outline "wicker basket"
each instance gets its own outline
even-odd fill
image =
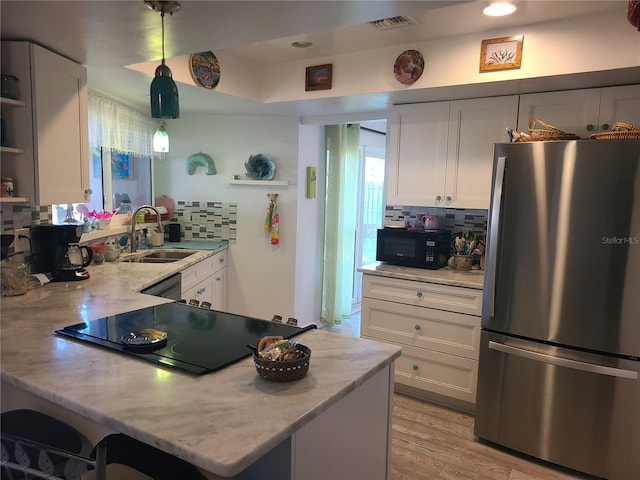
[[[145,213],[144,218],[144,222],[147,223],[153,223],[157,221],[157,215],[154,213]],[[169,219],[169,214],[167,213],[162,213],[161,216],[161,221],[168,221]]]
[[[571,140],[580,139],[580,137],[572,133],[568,133],[561,130],[554,126],[550,125],[539,119],[533,119],[529,125],[529,134],[521,132],[512,132],[513,138],[512,142],[527,142],[538,141],[561,140]]]
[[[619,139],[636,138],[640,138],[640,127],[628,123],[622,122],[615,122],[612,127],[608,132],[598,133],[590,135],[590,139]]]
[[[265,359],[261,357],[254,351],[253,357],[257,372],[263,379],[276,382],[287,382],[301,379],[307,374],[309,367],[311,352],[309,348],[298,343],[295,348],[305,354],[302,358],[292,361],[277,361]]]

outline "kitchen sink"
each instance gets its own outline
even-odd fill
[[[178,261],[198,252],[197,250],[154,250],[152,251],[135,253],[125,256],[118,260],[119,262],[134,263],[170,263]]]

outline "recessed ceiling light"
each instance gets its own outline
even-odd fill
[[[509,15],[515,12],[516,8],[515,4],[508,2],[497,2],[490,5],[483,9],[483,13],[488,16],[504,16]]]
[[[305,41],[295,41],[290,45],[296,48],[302,48],[302,49],[306,48],[310,48],[314,46],[315,45],[311,42]]]

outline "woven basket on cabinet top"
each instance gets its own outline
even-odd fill
[[[640,127],[628,123],[622,122],[615,122],[610,130],[606,132],[598,133],[590,135],[590,139],[617,139],[636,138],[640,138]]]
[[[561,130],[554,126],[550,125],[539,119],[533,119],[529,124],[529,134],[521,132],[513,132],[513,142],[526,142],[537,141],[560,140],[571,140],[580,139],[580,137],[572,133],[568,133]]]

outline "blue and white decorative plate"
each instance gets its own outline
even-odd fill
[[[273,180],[276,168],[274,163],[267,155],[261,154],[250,155],[248,160],[245,164],[246,174],[247,178],[257,180]]]

